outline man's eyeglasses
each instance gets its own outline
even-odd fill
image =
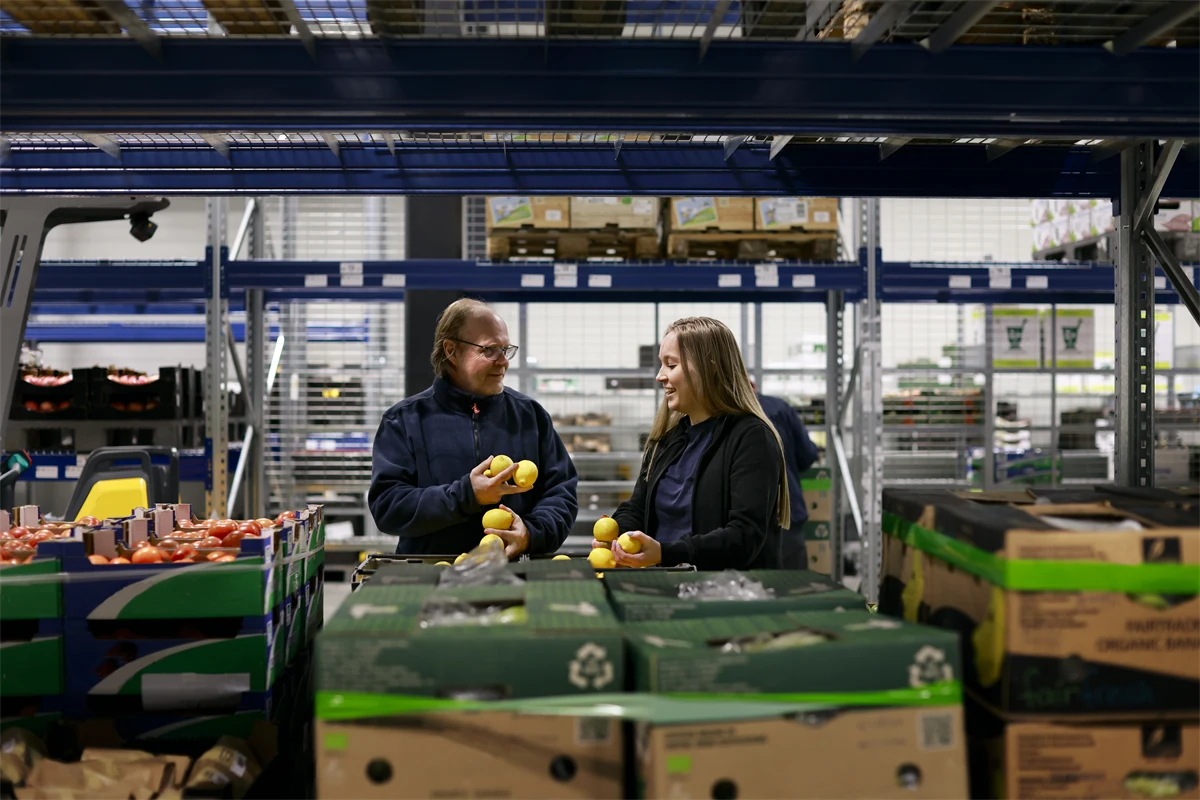
[[[469,345],[479,348],[482,352],[483,357],[489,361],[495,362],[503,355],[505,359],[510,360],[515,356],[519,349],[517,345],[501,346],[496,345],[488,346],[481,345],[460,339],[452,338],[451,341]]]

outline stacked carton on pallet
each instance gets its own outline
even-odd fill
[[[696,258],[751,260],[790,259],[833,261],[837,256],[838,200],[831,198],[793,198],[675,197],[670,199],[667,217],[667,256],[677,260]]]

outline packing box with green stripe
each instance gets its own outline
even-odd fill
[[[607,603],[601,581],[534,582],[515,585],[445,589],[417,586],[362,586],[340,608],[317,638],[318,688],[324,692],[364,692],[435,698],[516,698],[618,690],[624,684],[623,644],[617,621]]]
[[[808,512],[808,520],[814,522],[830,520],[832,511],[831,484],[830,469],[823,467],[807,469],[800,477],[800,484]]]
[[[863,609],[863,596],[845,589],[830,581],[827,576],[807,571],[753,570],[740,573],[749,582],[761,584],[768,594],[761,599],[706,600],[680,596],[681,588],[695,586],[718,578],[723,573],[611,570],[606,573],[604,581],[609,590],[613,605],[621,619],[632,622],[641,621],[715,617],[842,608],[849,609]]]
[[[966,685],[991,708],[1010,713],[1116,715],[1181,712],[1195,714],[1200,694],[1200,525],[1181,526],[1189,511],[1151,499],[1120,509],[1109,503],[1020,505],[972,499],[949,492],[886,490],[884,496],[883,611],[953,629],[962,634]]]
[[[754,694],[786,697],[789,701],[890,704],[921,696],[930,691],[958,696],[959,664],[957,639],[952,633],[877,615],[864,611],[803,612],[631,624],[625,626],[633,672],[632,686],[639,691],[697,694],[701,693]]]

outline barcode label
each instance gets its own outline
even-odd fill
[[[928,750],[948,749],[954,746],[954,716],[949,713],[941,714],[925,714],[919,718],[921,749]]]
[[[578,744],[595,745],[607,744],[612,736],[613,721],[609,718],[599,717],[581,717],[576,719],[576,740]]]

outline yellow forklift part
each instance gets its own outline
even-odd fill
[[[101,480],[91,487],[77,517],[92,516],[102,520],[107,518],[128,516],[134,508],[149,506],[146,480],[142,477]]]

